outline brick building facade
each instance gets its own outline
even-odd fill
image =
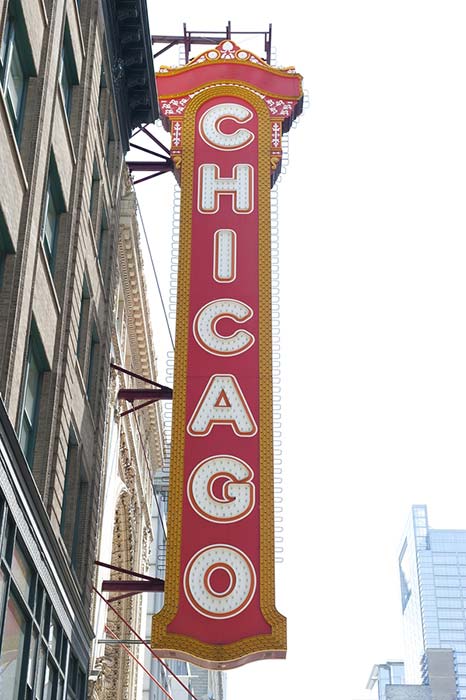
[[[93,631],[90,622],[95,553],[107,433],[106,427],[118,252],[122,196],[128,191],[124,158],[131,128],[156,118],[156,99],[145,0],[0,0],[0,225],[0,684],[1,698],[84,698],[87,692],[87,676]]]

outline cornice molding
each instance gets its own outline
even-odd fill
[[[128,177],[126,192],[122,200],[120,223],[119,250],[119,269],[125,304],[128,337],[131,351],[132,368],[141,375],[156,380],[157,376],[157,363],[154,351],[153,335],[147,293],[136,211],[136,198]],[[151,456],[151,465],[156,465],[157,470],[163,467],[162,425],[160,411],[155,403],[138,415],[138,419],[144,424],[149,439]]]

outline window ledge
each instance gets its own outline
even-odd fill
[[[41,9],[42,15],[44,22],[45,26],[49,27],[49,22],[47,14],[47,12],[44,0],[39,0],[39,2]]]

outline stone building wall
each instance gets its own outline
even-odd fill
[[[0,639],[0,670],[8,662],[8,673],[2,675],[3,697],[53,696],[84,698],[93,633],[90,623],[100,511],[111,425],[108,421],[110,362],[114,339],[114,301],[119,278],[119,242],[122,201],[129,189],[123,155],[128,143],[128,125],[137,126],[137,116],[122,98],[126,65],[117,9],[122,4],[141,25],[136,35],[151,44],[142,0],[0,0],[0,241],[0,563],[6,585],[0,588],[0,630],[7,630]],[[141,561],[150,536],[143,494],[148,486],[131,473],[136,447],[127,439],[128,461],[118,460],[125,487],[111,517],[134,523],[135,562]],[[151,52],[138,50],[138,81],[145,79],[153,100],[155,93]],[[9,631],[19,618],[36,636],[16,630],[21,643],[14,661],[6,659]],[[138,110],[147,122],[151,108]],[[138,94],[146,94],[139,81]],[[115,58],[120,66],[116,80]],[[111,8],[117,15],[109,21]]]

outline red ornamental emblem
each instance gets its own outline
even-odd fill
[[[172,152],[181,186],[181,211],[173,417],[168,526],[167,565],[164,608],[153,619],[152,644],[162,655],[191,660],[202,666],[217,669],[231,668],[255,659],[284,657],[286,652],[286,619],[275,609],[274,574],[270,210],[270,185],[279,169],[282,136],[302,105],[301,77],[291,69],[273,69],[257,57],[226,40],[180,69],[166,69],[156,75],[161,112],[172,135]]]

